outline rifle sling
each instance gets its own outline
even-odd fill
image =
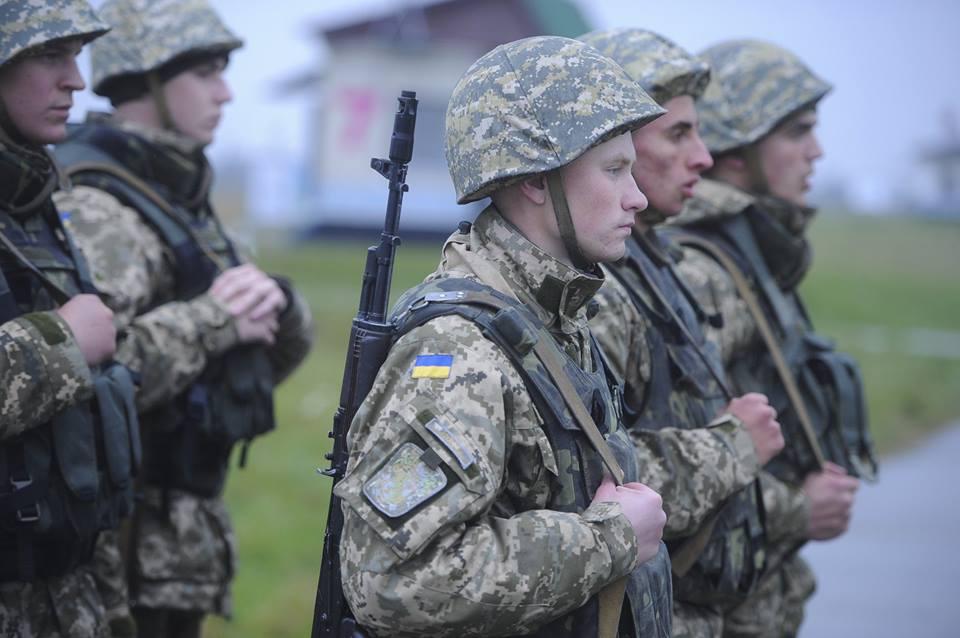
[[[801,396],[794,375],[790,370],[771,328],[745,276],[736,264],[716,244],[698,236],[683,234],[680,238],[680,243],[701,250],[716,260],[730,275],[739,294],[746,304],[757,325],[758,329],[769,352],[790,400],[796,412],[802,428],[820,469],[824,468],[826,460],[818,440],[811,420]]]

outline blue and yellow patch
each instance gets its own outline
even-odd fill
[[[453,356],[448,354],[430,354],[428,355],[418,355],[415,360],[412,370],[412,378],[430,378],[445,379],[449,377],[453,360]]]

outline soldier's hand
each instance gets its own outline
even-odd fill
[[[209,290],[209,294],[222,303],[236,319],[246,315],[254,322],[273,314],[277,315],[283,311],[287,304],[286,296],[275,280],[252,264],[244,264],[224,271],[215,279]]]
[[[848,528],[855,496],[859,483],[858,479],[847,474],[844,468],[827,461],[823,471],[809,474],[804,481],[803,488],[809,507],[809,518],[807,532],[808,538],[815,540],[827,540],[843,534]]]
[[[272,314],[258,320],[254,320],[248,315],[242,315],[235,318],[234,323],[236,327],[240,343],[261,343],[272,346],[275,342],[275,337],[278,326],[278,320],[276,314]]]
[[[67,323],[87,364],[93,366],[101,363],[111,358],[116,350],[116,330],[113,320],[113,313],[95,294],[81,294],[72,298],[55,311]]]
[[[728,405],[725,411],[738,418],[745,426],[753,442],[761,466],[763,466],[783,449],[784,441],[780,426],[776,419],[776,410],[769,404],[766,396],[758,393],[749,393],[740,397],[734,398]]]
[[[651,559],[657,554],[666,519],[661,496],[655,491],[640,483],[628,483],[617,487],[612,479],[607,475],[594,496],[593,502],[619,502],[623,512],[630,522],[637,539],[638,551],[638,561],[643,562]]]

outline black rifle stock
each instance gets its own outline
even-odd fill
[[[358,312],[352,323],[338,408],[334,417],[330,436],[333,440],[333,450],[325,456],[332,464],[321,473],[332,478],[330,501],[312,630],[312,638],[351,638],[362,635],[342,594],[339,553],[343,519],[339,499],[332,493],[333,487],[344,477],[348,460],[347,433],[354,415],[370,389],[391,345],[394,328],[386,319],[396,249],[400,242],[398,230],[403,195],[408,189],[406,182],[407,166],[412,156],[418,100],[414,91],[402,91],[394,123],[388,159],[371,159],[371,167],[389,180],[389,191],[384,226],[379,245],[369,247],[363,274]]]

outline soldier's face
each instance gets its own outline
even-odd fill
[[[817,123],[817,113],[813,108],[799,112],[786,119],[770,133],[757,143],[757,151],[760,165],[770,193],[795,204],[802,206],[806,205],[806,194],[810,187],[810,179],[813,173],[815,161],[820,158],[823,154],[814,130]]]
[[[663,106],[669,112],[632,133],[637,160],[632,172],[640,188],[648,199],[651,207],[666,215],[677,215],[682,209],[684,200],[693,196],[693,188],[702,173],[713,165],[712,158],[698,134],[698,116],[693,98],[689,96],[679,96],[668,100]]]
[[[602,262],[613,261],[622,257],[625,251],[625,242],[634,226],[636,214],[648,206],[646,199],[639,189],[631,173],[636,155],[628,132],[591,149],[561,169],[568,204],[580,248],[584,256],[591,262]]]
[[[82,47],[82,41],[77,38],[52,42],[29,51],[0,69],[0,97],[12,124],[26,141],[35,144],[49,144],[62,141],[66,136],[66,124],[73,102],[72,95],[74,91],[82,90],[85,86],[77,65],[76,58]]]
[[[171,118],[177,130],[204,146],[211,143],[221,118],[223,105],[232,100],[232,94],[224,76],[227,60],[226,56],[213,59],[193,67],[171,78],[164,86],[164,93]]]

